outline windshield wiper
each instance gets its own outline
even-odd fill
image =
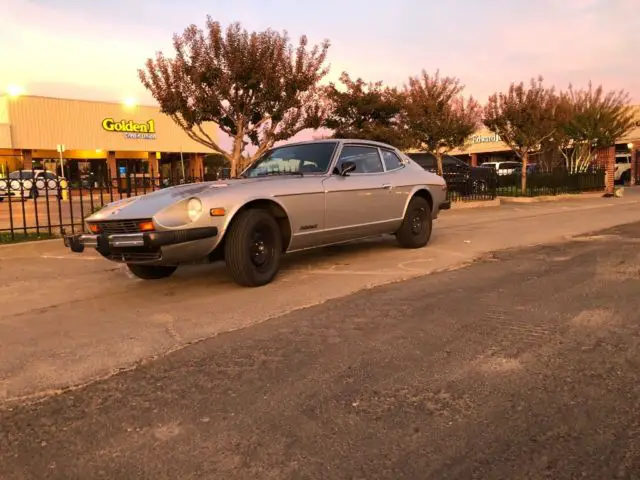
[[[303,172],[299,171],[295,172],[296,171],[285,171],[281,172],[269,172],[258,174],[255,177],[270,176],[287,175],[304,176]]]

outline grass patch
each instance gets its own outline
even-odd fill
[[[0,232],[0,244],[12,244],[25,242],[29,241],[46,240],[58,238],[56,235],[50,235],[47,233],[41,233],[39,234],[34,232],[25,234],[24,232],[15,232],[12,237],[11,232]]]

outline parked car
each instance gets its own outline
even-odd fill
[[[531,174],[539,171],[538,166],[536,163],[528,163],[527,166],[527,174]],[[522,167],[522,163],[519,163],[513,170],[512,174],[517,175],[521,175]]]
[[[34,199],[40,196],[56,197],[61,198],[63,189],[67,188],[67,183],[65,177],[58,177],[55,173],[45,170],[17,170],[9,174],[7,178],[0,178],[0,201],[9,196],[24,200],[29,198]]]
[[[522,169],[522,163],[517,161],[499,161],[497,162],[486,162],[481,164],[479,168],[489,168],[495,171],[499,176],[510,175],[514,174],[517,169]]]
[[[631,154],[627,153],[617,153],[615,156],[615,162],[614,181],[615,183],[628,184],[631,179],[631,169],[632,163]]]
[[[64,242],[73,252],[81,252],[87,247],[92,247],[109,260],[126,263],[133,274],[144,279],[158,279],[171,275],[179,264],[224,259],[232,278],[242,286],[259,286],[271,282],[278,272],[281,254],[393,233],[401,247],[419,248],[427,245],[431,236],[433,219],[450,206],[446,198],[447,188],[443,178],[425,170],[397,149],[379,142],[340,139],[300,142],[273,148],[248,167],[238,178],[175,186],[112,203],[86,218],[87,234],[65,235]]]
[[[495,174],[483,168],[471,166],[465,162],[454,156],[448,155],[444,155],[442,160],[443,176],[447,183],[449,190],[464,195],[471,193],[477,193],[485,191],[495,184],[494,178]],[[426,170],[435,173],[437,172],[437,160],[434,154],[425,152],[407,153],[407,155]]]

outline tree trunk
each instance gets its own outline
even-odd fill
[[[243,129],[239,129],[239,130],[234,139],[233,144],[231,163],[231,174],[232,178],[237,178],[241,172],[240,170],[242,162],[243,138],[244,136]]]
[[[527,177],[527,170],[529,153],[527,152],[526,151],[522,157],[521,186],[522,195],[526,197]]]
[[[437,173],[438,175],[443,176],[443,170],[442,155],[441,153],[436,151],[435,155],[437,162]]]

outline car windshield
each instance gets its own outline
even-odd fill
[[[327,173],[337,142],[319,142],[278,147],[273,149],[258,160],[243,173],[243,177],[256,177],[272,175],[281,175],[294,174],[299,175],[307,173]]]
[[[481,164],[480,167],[489,168],[495,169],[496,168],[496,164],[488,163],[483,163],[485,164]]]
[[[31,179],[32,177],[32,172],[30,171],[14,171],[9,174],[9,178],[12,179]]]

